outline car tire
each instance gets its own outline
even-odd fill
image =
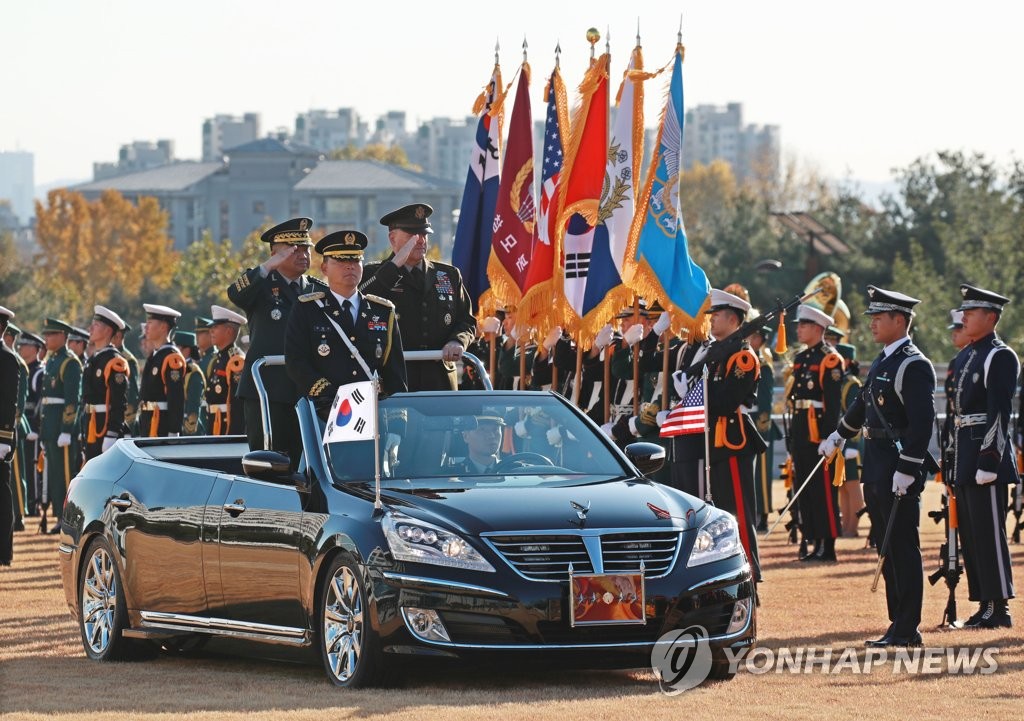
[[[317,607],[318,638],[322,659],[327,676],[337,686],[355,688],[379,684],[384,678],[384,667],[379,638],[370,621],[365,581],[359,566],[342,556],[337,556],[331,561],[320,590]]]
[[[714,658],[712,662],[712,666],[707,678],[708,681],[717,682],[732,680],[736,674],[735,670],[730,670],[730,665],[729,661],[724,659]]]
[[[84,649],[89,658],[100,661],[115,661],[136,658],[139,654],[142,642],[125,638],[123,632],[127,626],[128,619],[122,583],[115,556],[108,543],[103,537],[96,537],[87,546],[78,588],[79,623]]]

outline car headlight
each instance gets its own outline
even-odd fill
[[[701,565],[731,557],[742,552],[737,523],[731,515],[724,513],[720,513],[709,520],[698,532],[687,565],[689,567]]]
[[[400,514],[388,512],[383,516],[382,527],[394,559],[472,570],[494,572],[492,565],[474,548],[460,536],[437,526]]]

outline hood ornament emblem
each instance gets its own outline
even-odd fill
[[[578,521],[570,519],[570,523],[582,527],[585,523],[587,519],[587,514],[590,510],[591,504],[589,500],[585,506],[575,501],[570,500],[569,502],[572,509],[575,511]]]

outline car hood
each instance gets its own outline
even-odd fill
[[[382,492],[382,501],[397,511],[456,530],[476,535],[493,531],[629,528],[695,528],[703,518],[704,501],[652,481],[634,479],[609,481],[561,487],[508,487],[479,485],[462,488],[397,491],[391,488]]]

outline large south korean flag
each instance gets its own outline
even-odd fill
[[[324,438],[324,444],[373,440],[377,432],[377,407],[375,385],[374,381],[364,381],[339,387],[329,415]]]

